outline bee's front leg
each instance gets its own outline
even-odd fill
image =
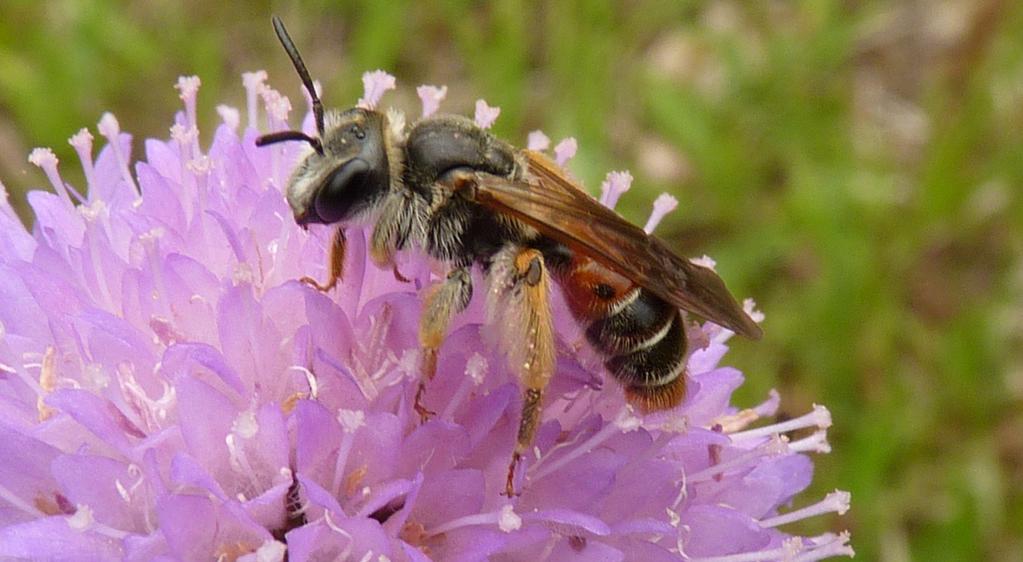
[[[415,396],[414,408],[424,422],[435,413],[423,406],[423,401],[426,383],[433,378],[436,372],[438,352],[448,329],[451,318],[465,308],[471,299],[472,293],[471,275],[467,267],[452,269],[445,281],[428,288],[425,300],[419,330],[419,339],[421,351],[420,360],[420,378]]]
[[[333,236],[329,256],[329,278],[325,284],[321,284],[314,278],[309,276],[305,276],[300,279],[301,282],[311,286],[322,292],[327,292],[333,289],[341,279],[343,274],[344,263],[346,244],[346,236],[344,231],[341,227],[337,227]]]
[[[523,401],[515,448],[508,469],[505,493],[508,497],[516,496],[515,475],[523,457],[531,448],[540,421],[543,392],[555,370],[556,356],[549,300],[549,276],[541,253],[534,249],[524,249],[512,246],[500,251],[491,270],[493,288],[491,293],[495,300],[491,302],[491,311],[503,332],[502,342],[508,354],[511,367],[523,383]]]

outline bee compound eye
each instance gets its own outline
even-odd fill
[[[372,170],[368,163],[360,158],[354,158],[333,171],[317,193],[315,206],[317,214],[321,222],[328,224],[342,220],[351,215],[359,206],[367,201],[373,186],[371,180]]]

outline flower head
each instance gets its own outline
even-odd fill
[[[350,230],[345,278],[337,291],[325,295],[297,280],[305,275],[324,277],[330,229],[296,227],[281,191],[301,148],[285,144],[256,148],[259,98],[272,126],[285,127],[291,103],[265,86],[264,72],[246,75],[248,126],[239,132],[239,110],[220,106],[223,123],[204,144],[194,121],[198,80],[183,79],[178,86],[186,108],[168,140],[147,139],[144,158],[132,164],[130,138],[109,113],[97,127],[107,144],[93,161],[91,134],[82,131],[71,139],[86,171],[87,188],[79,192],[63,182],[51,152],[32,153],[58,194],[37,190],[27,196],[37,218],[31,232],[19,223],[4,195],[0,201],[0,449],[0,558],[59,558],[73,552],[78,559],[289,560],[565,559],[812,560],[851,553],[846,534],[795,538],[780,528],[796,519],[848,508],[848,494],[838,492],[802,510],[785,507],[810,483],[812,464],[806,453],[823,450],[830,418],[823,408],[781,424],[752,427],[778,408],[777,394],[750,410],[733,408],[729,397],[744,379],[734,368],[719,366],[731,332],[710,324],[693,330],[702,346],[689,357],[689,395],[681,409],[643,416],[631,411],[614,385],[604,385],[599,359],[576,340],[578,335],[563,304],[555,303],[562,352],[518,499],[501,496],[517,424],[519,387],[490,342],[479,296],[453,324],[428,395],[439,414],[424,424],[412,410],[418,351],[416,333],[423,288],[438,279],[432,264],[414,251],[400,257],[401,277],[368,262],[365,231]],[[393,82],[371,73],[363,103],[373,107]],[[560,162],[576,150],[572,139],[555,147]],[[791,433],[810,428],[812,435],[798,439]]]

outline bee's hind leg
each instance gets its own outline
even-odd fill
[[[311,286],[322,292],[328,292],[334,288],[342,278],[343,273],[346,243],[346,236],[344,230],[340,227],[335,230],[332,240],[330,249],[328,266],[329,272],[329,278],[325,284],[321,284],[315,279],[309,276],[305,276],[300,279],[300,282]]]
[[[508,497],[516,496],[515,475],[523,457],[531,448],[540,421],[543,393],[555,370],[556,357],[549,299],[549,276],[541,253],[537,250],[509,246],[499,253],[491,270],[493,290],[491,294],[496,300],[491,303],[491,312],[496,318],[502,331],[502,343],[508,355],[511,367],[524,386],[522,407],[515,448],[508,469],[505,493]]]
[[[434,378],[437,366],[438,351],[446,335],[451,318],[467,306],[472,297],[472,285],[470,272],[467,267],[458,267],[449,273],[446,280],[427,289],[419,330],[420,354],[420,376],[414,400],[414,408],[423,422],[435,414],[423,405],[426,383]]]

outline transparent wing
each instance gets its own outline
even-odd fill
[[[561,171],[559,167],[544,155],[531,151],[525,151],[531,178],[527,181],[514,181],[484,173],[476,174],[476,201],[498,212],[512,216],[532,226],[544,234],[586,255],[678,307],[696,314],[752,339],[760,339],[763,331],[744,311],[727,289],[720,277],[710,269],[696,265],[674,254],[662,241],[629,222],[591,197]]]

